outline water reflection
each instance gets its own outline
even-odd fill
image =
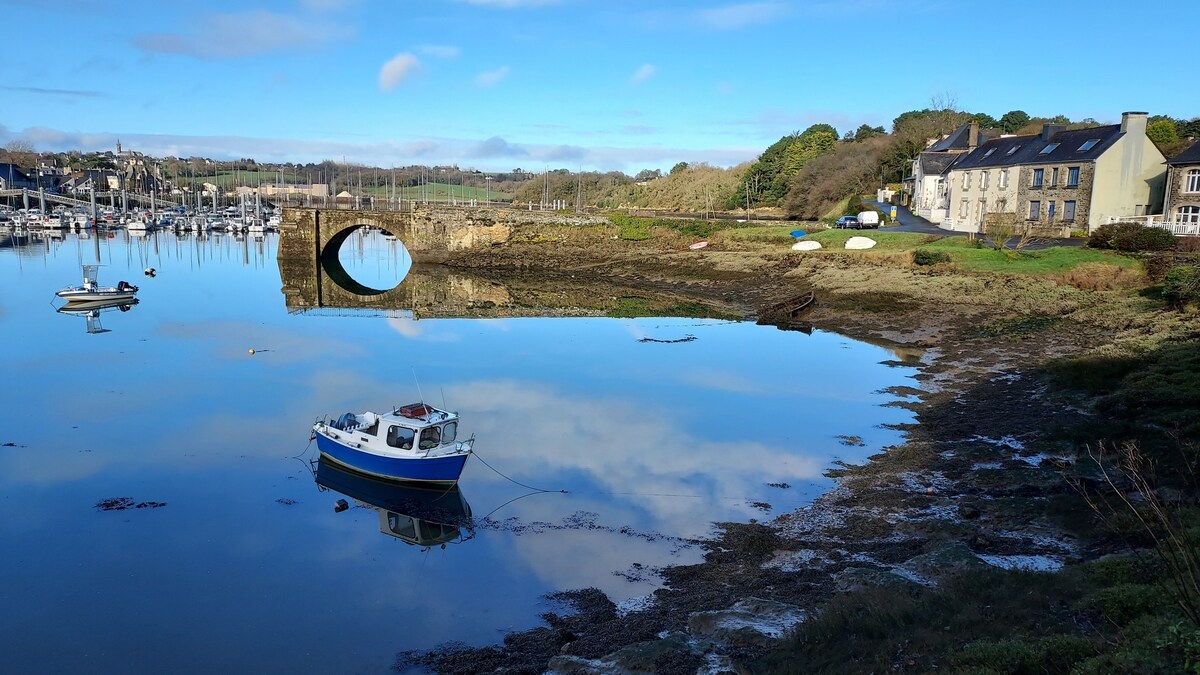
[[[128,312],[133,306],[138,304],[139,300],[135,298],[124,298],[126,299],[86,302],[71,302],[55,310],[60,314],[84,317],[86,322],[86,333],[93,334],[112,332],[102,326],[100,317],[102,312],[106,311],[117,310],[121,312]]]
[[[470,539],[474,536],[471,526],[471,509],[458,486],[424,487],[405,485],[374,479],[340,467],[322,457],[316,463],[315,478],[319,489],[333,491],[351,498],[361,507],[375,509],[378,513],[381,532],[412,545],[427,548]]]

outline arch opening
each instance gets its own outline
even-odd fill
[[[398,287],[406,277],[412,265],[412,258],[404,244],[393,233],[381,228],[362,223],[346,228],[334,235],[322,249],[320,259],[321,267],[329,278],[342,289],[357,295],[368,296],[381,295]]]

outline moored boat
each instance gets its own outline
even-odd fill
[[[70,303],[93,302],[114,302],[127,301],[133,299],[138,291],[138,287],[121,280],[116,287],[100,287],[97,281],[97,271],[100,265],[83,265],[83,283],[79,286],[66,287],[55,294]]]
[[[459,418],[457,413],[437,409],[424,403],[417,403],[396,408],[382,415],[373,412],[345,413],[335,420],[321,420],[313,425],[313,435],[322,456],[336,463],[365,474],[394,481],[450,484],[457,483],[467,459],[472,451],[474,437],[464,441],[457,440]]]

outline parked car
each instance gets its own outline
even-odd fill
[[[861,225],[859,219],[855,216],[846,215],[839,218],[836,222],[835,227],[839,229],[860,229]]]
[[[858,214],[857,218],[861,228],[878,228],[880,225],[879,213],[875,211],[863,211]]]

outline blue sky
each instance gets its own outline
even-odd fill
[[[1125,109],[1189,117],[1200,115],[1191,58],[1174,58],[1178,45],[1162,38],[1171,25],[1195,25],[1200,5],[1191,1],[989,2],[938,0],[771,0],[760,2],[625,0],[212,0],[208,2],[65,0],[54,2],[0,0],[6,27],[0,62],[0,142],[28,139],[40,150],[109,149],[119,137],[127,148],[153,153],[300,162],[331,159],[385,166],[451,163],[484,170],[563,168],[635,171],[687,161],[727,166],[751,159],[782,135],[824,121],[843,131],[863,123],[888,126],[899,112],[927,107],[932,97],[949,92],[963,109],[999,115],[1013,109],[1115,121]]]

